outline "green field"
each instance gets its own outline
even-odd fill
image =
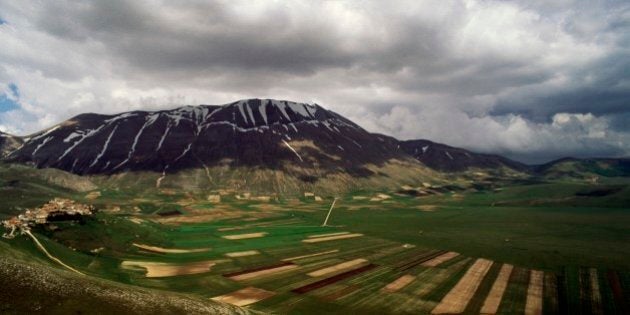
[[[339,197],[327,227],[321,226],[334,196],[325,196],[321,203],[309,198],[281,198],[267,202],[242,200],[227,194],[218,205],[205,201],[205,193],[121,191],[102,189],[98,198],[87,200],[86,193],[55,186],[42,188],[39,199],[17,197],[14,191],[25,191],[46,184],[39,179],[3,185],[4,217],[15,214],[18,210],[54,196],[62,196],[93,204],[102,211],[83,222],[60,222],[33,230],[36,236],[52,255],[89,276],[129,287],[183,294],[202,300],[214,298],[262,312],[303,314],[346,313],[429,313],[452,298],[459,288],[475,285],[472,296],[458,296],[458,303],[463,303],[460,313],[478,314],[498,279],[499,272],[504,265],[514,266],[497,306],[498,314],[511,314],[540,304],[544,313],[621,313],[627,310],[630,291],[630,189],[625,179],[613,178],[604,183],[559,182],[514,183],[487,189],[442,189],[440,193],[419,197],[393,191],[376,192],[359,191]],[[19,236],[11,240],[1,239],[0,250],[15,259],[47,268],[64,269],[45,257],[27,236]],[[480,258],[492,261],[485,274],[470,284],[467,277],[480,262]],[[532,270],[542,271],[541,296],[535,295],[536,285]],[[450,252],[460,254],[433,265],[426,265]],[[413,280],[398,288],[387,291],[401,277]],[[70,304],[66,310],[84,310],[83,306]],[[370,200],[377,193],[386,194],[389,198]],[[159,214],[175,210],[181,214],[169,216]],[[249,293],[257,297],[250,301],[243,300]],[[67,277],[83,277],[60,271]],[[4,279],[3,286],[10,286],[10,279]]]

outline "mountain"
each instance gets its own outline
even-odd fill
[[[433,169],[445,172],[458,172],[465,171],[471,168],[490,169],[508,168],[520,172],[526,172],[530,167],[522,163],[514,161],[498,155],[475,153],[464,149],[452,147],[447,145],[421,139],[415,140],[400,141],[399,143],[402,150],[427,166]]]
[[[24,144],[8,156],[7,161],[32,164],[40,168],[55,168],[81,175],[110,175],[145,171],[166,174],[203,169],[210,181],[215,181],[214,171],[230,169],[267,170],[278,171],[304,182],[314,182],[327,176],[343,174],[343,181],[348,181],[348,177],[364,178],[376,175],[393,179],[401,177],[397,170],[384,170],[394,162],[401,167],[423,173],[426,169],[399,149],[397,139],[369,133],[351,121],[318,105],[266,99],[248,99],[220,106],[206,105],[181,107],[173,110],[128,112],[115,115],[82,114],[41,132],[23,138]]]
[[[24,139],[24,145],[9,156],[9,160],[33,163],[39,167],[54,167],[78,174],[108,174],[128,171],[147,170],[161,172],[166,169],[172,171],[190,168],[198,168],[228,161],[231,166],[249,165],[279,168],[284,160],[298,165],[311,166],[316,163],[329,167],[342,167],[351,172],[358,174],[362,172],[360,165],[368,163],[381,163],[391,158],[401,157],[404,153],[397,151],[395,141],[370,134],[357,125],[341,116],[320,106],[283,101],[251,99],[220,106],[188,106],[172,110],[151,112],[138,111],[112,115],[83,114]]]
[[[491,170],[495,173],[507,171],[552,178],[567,176],[583,178],[607,174],[630,176],[630,161],[621,159],[565,159],[538,166],[529,166],[498,155],[476,153],[427,140],[400,141],[392,137],[368,132],[348,119],[318,105],[268,99],[247,99],[223,105],[185,106],[171,110],[127,112],[113,115],[81,114],[48,129],[26,137],[16,137],[0,132],[0,148],[4,161],[61,170],[78,175],[91,175],[97,185],[111,183],[111,187],[154,187],[229,189],[252,189],[265,192],[286,193],[314,190],[333,192],[366,188],[395,188],[420,181],[449,182],[444,173],[461,172],[472,169]]]

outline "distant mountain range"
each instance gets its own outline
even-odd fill
[[[220,106],[206,105],[181,107],[173,110],[128,112],[115,115],[81,114],[48,129],[26,137],[17,137],[0,132],[0,153],[5,161],[30,164],[40,168],[55,168],[81,175],[109,175],[121,173],[150,171],[164,174],[193,169],[205,169],[209,175],[210,169],[219,167],[261,169],[280,171],[305,182],[314,182],[324,177],[342,174],[347,177],[362,177],[401,178],[401,172],[421,174],[428,176],[446,172],[462,172],[472,169],[498,170],[506,169],[527,174],[553,173],[557,175],[571,173],[559,171],[559,165],[565,164],[569,160],[561,160],[539,166],[531,166],[497,155],[476,153],[426,140],[400,141],[391,137],[368,132],[353,122],[316,104],[306,104],[268,99],[248,99]],[[570,160],[574,163],[596,164],[605,169],[602,162],[617,170],[609,174],[627,174],[628,160]],[[593,169],[585,166],[579,170]]]
[[[532,167],[534,174],[542,174],[549,178],[586,178],[595,176],[614,177],[623,177],[630,176],[630,158],[597,158],[579,159],[570,157],[556,160],[545,164],[534,166]]]

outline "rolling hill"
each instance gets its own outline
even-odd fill
[[[534,167],[535,173],[552,179],[567,178],[585,179],[594,178],[599,176],[606,177],[625,177],[630,176],[630,158],[591,158],[587,159],[569,158],[563,158],[540,165]]]

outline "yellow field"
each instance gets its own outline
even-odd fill
[[[183,264],[175,264],[156,262],[134,261],[123,261],[121,265],[123,268],[130,269],[142,268],[146,270],[146,277],[151,278],[170,277],[174,276],[196,274],[209,272],[212,266],[216,265],[219,261],[206,261]]]
[[[276,293],[253,287],[248,287],[228,294],[218,296],[211,299],[213,300],[234,305],[239,306],[246,306],[257,302],[275,295]]]
[[[433,309],[432,314],[455,314],[462,313],[465,309],[469,301],[472,297],[483,279],[493,263],[492,261],[484,259],[477,259],[475,263],[471,266],[464,276],[446,296],[442,300],[438,306]]]

